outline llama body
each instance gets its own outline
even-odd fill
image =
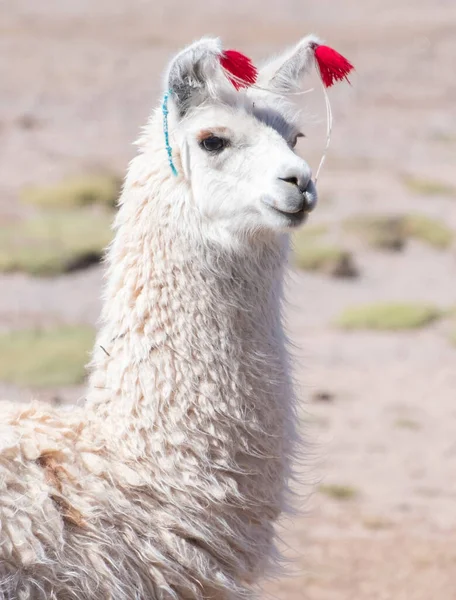
[[[300,223],[315,200],[307,165],[290,150],[288,137],[297,134],[292,124],[273,107],[223,88],[222,99],[205,98],[204,111],[189,112],[172,138],[178,178],[170,171],[163,142],[161,112],[154,113],[139,143],[140,152],[129,168],[116,221],[116,237],[109,250],[105,302],[92,361],[86,407],[70,412],[58,412],[33,406],[5,417],[5,435],[0,437],[0,598],[7,600],[76,600],[234,599],[251,593],[251,586],[275,562],[274,526],[284,508],[295,439],[294,398],[281,319],[282,284],[288,246],[287,230]],[[213,69],[214,40],[205,40],[177,58],[168,77],[184,77],[189,63]],[[216,130],[230,136],[233,157],[202,152],[208,125],[211,141]],[[251,159],[236,163],[235,147],[246,148],[245,136],[251,136]],[[263,151],[269,157],[262,171],[247,174]],[[236,178],[223,172],[235,163]],[[184,108],[176,102],[175,120]],[[281,173],[267,174],[276,163]]]
[[[255,580],[270,555],[274,522],[283,508],[283,484],[288,468],[289,443],[292,439],[291,396],[279,311],[286,242],[282,237],[258,241],[234,262],[232,252],[195,244],[193,238],[182,239],[171,220],[166,227],[143,187],[158,185],[164,191],[171,176],[166,171],[164,181],[136,179],[148,159],[147,151],[134,162],[123,194],[127,200],[118,214],[119,230],[110,254],[111,268],[102,325],[95,348],[94,363],[85,415],[65,427],[65,419],[31,411],[14,422],[22,441],[11,444],[25,472],[21,473],[8,457],[10,486],[30,475],[30,487],[22,486],[7,518],[18,528],[17,511],[38,524],[47,535],[26,529],[18,558],[25,561],[18,590],[28,585],[35,595],[45,579],[51,583],[41,598],[49,598],[58,581],[73,577],[74,598],[135,598],[161,597],[147,587],[154,580],[180,597],[210,597],[218,588],[235,591],[241,576],[245,582]],[[157,232],[149,225],[154,218],[163,224]],[[29,448],[42,427],[37,448]],[[44,502],[38,507],[35,500],[41,492]],[[169,194],[170,204],[180,200]]]

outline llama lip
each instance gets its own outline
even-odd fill
[[[305,223],[310,212],[303,207],[297,212],[288,212],[284,210],[279,209],[274,206],[267,205],[270,211],[281,217],[282,222],[284,227],[293,229]]]
[[[305,206],[297,211],[289,211],[278,209],[278,208],[268,204],[266,205],[269,209],[275,213],[287,219],[292,226],[301,224],[307,217],[309,213]]]

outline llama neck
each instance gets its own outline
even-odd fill
[[[108,281],[100,331],[95,346],[88,396],[88,419],[101,446],[134,467],[135,484],[167,508],[166,517],[174,519],[172,527],[187,530],[186,536],[211,539],[212,548],[219,548],[224,561],[235,557],[248,579],[262,566],[273,538],[273,523],[284,508],[290,462],[295,440],[294,397],[290,381],[280,314],[283,272],[286,250],[283,238],[258,241],[240,251],[196,243],[193,237],[179,236],[171,224],[177,222],[172,210],[149,202],[133,203],[138,190],[127,180],[126,200],[119,213],[117,234],[109,254]],[[205,527],[209,505],[212,514],[211,529]],[[226,530],[232,531],[232,540],[227,543]],[[150,226],[159,221],[158,230]]]
[[[223,438],[230,447],[237,438],[247,452],[261,454],[261,438],[282,440],[287,437],[291,397],[280,317],[283,272],[286,250],[284,238],[276,237],[256,241],[235,250],[197,241],[195,237],[182,235],[182,220],[190,229],[199,227],[186,212],[176,219],[180,198],[172,197],[174,182],[164,176],[162,181],[155,177],[144,182],[131,174],[139,171],[137,167],[130,171],[117,221],[117,233],[108,257],[107,283],[101,326],[93,354],[87,406],[96,416],[96,422],[103,418],[106,439],[119,440],[136,455],[147,456],[168,452],[174,441],[183,443],[191,431],[205,432],[206,443],[218,445]],[[172,201],[155,204],[146,191],[151,194],[167,192]]]
[[[143,240],[133,238],[128,231],[127,249],[122,249],[120,263],[111,263],[108,272],[109,278],[100,328],[94,352],[89,399],[106,411],[106,418],[127,417],[130,423],[136,417],[142,419],[148,414],[147,422],[153,424],[163,410],[174,410],[180,396],[187,398],[186,403],[196,402],[197,394],[226,398],[235,384],[257,386],[265,377],[272,381],[282,369],[283,340],[280,324],[280,309],[284,250],[279,243],[274,247],[256,247],[250,256],[247,251],[242,257],[205,246],[195,247],[175,239],[171,242],[160,236]],[[117,236],[125,238],[121,229]],[[243,393],[242,404],[247,401]]]

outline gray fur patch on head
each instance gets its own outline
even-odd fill
[[[229,88],[218,91],[217,100],[215,100],[209,98],[201,102],[201,105],[192,106],[185,118],[189,117],[197,112],[204,112],[211,106],[224,107],[229,110],[234,114],[238,111],[244,112],[265,125],[273,129],[288,142],[300,134],[300,112],[296,106],[283,97],[279,97],[274,94],[269,94],[256,96],[254,87],[241,92]]]
[[[197,112],[207,111],[210,106],[224,107],[234,113],[240,111],[250,115],[263,124],[273,129],[288,142],[300,134],[300,112],[295,105],[285,98],[272,94],[260,92],[260,94],[252,87],[245,91],[237,91],[228,87],[224,89],[219,89],[217,99],[208,98],[197,105],[192,105],[184,119],[189,117]]]
[[[178,109],[180,116],[184,115],[190,107],[199,104],[209,97],[215,97],[222,73],[220,65],[221,43],[218,38],[203,38],[178,53],[171,63],[166,78],[166,86],[172,93],[172,97]]]
[[[298,129],[296,121],[296,118],[288,118],[289,115],[286,116],[281,112],[275,108],[265,105],[259,105],[254,103],[252,107],[252,113],[256,119],[275,130],[287,141],[294,137],[298,133]]]

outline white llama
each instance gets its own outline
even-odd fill
[[[236,91],[221,65],[222,50],[218,39],[202,39],[174,57],[165,80],[169,96],[169,145],[165,144],[163,110],[155,111],[138,143],[140,151],[129,168],[115,225],[116,235],[108,253],[107,283],[101,325],[93,356],[86,406],[71,412],[33,406],[3,415],[0,442],[0,597],[4,600],[102,600],[235,599],[252,596],[254,582],[274,564],[274,525],[284,506],[295,436],[294,400],[281,321],[282,280],[290,230],[303,223],[317,199],[309,168],[292,150],[299,132],[284,96],[296,88],[312,61],[315,38],[305,38],[296,48],[260,69],[256,86]]]

